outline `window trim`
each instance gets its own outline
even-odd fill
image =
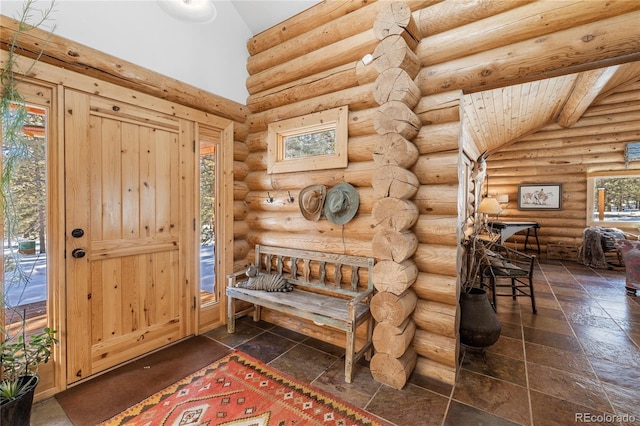
[[[592,207],[595,201],[595,180],[598,178],[604,178],[627,177],[640,176],[640,171],[636,170],[631,170],[629,171],[601,172],[587,174],[587,179],[586,216],[586,226],[616,227],[621,228],[636,228],[640,226],[640,218],[636,221],[626,221],[622,222],[614,221],[603,221],[595,220],[595,215]]]
[[[345,168],[348,164],[347,148],[348,132],[348,106],[336,108],[280,121],[269,124],[267,139],[268,147],[267,170],[268,174],[339,168]],[[293,136],[308,134],[331,129],[335,129],[335,153],[328,155],[318,155],[289,159],[284,159],[284,146],[285,138]]]

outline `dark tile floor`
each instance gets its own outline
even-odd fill
[[[502,335],[496,344],[482,352],[463,348],[461,358],[462,367],[455,385],[448,385],[413,375],[402,391],[374,382],[364,362],[356,368],[353,384],[344,383],[343,351],[339,348],[271,324],[244,319],[238,322],[236,334],[229,335],[223,327],[208,333],[208,337],[245,352],[288,374],[310,383],[397,425],[564,425],[580,423],[627,425],[640,424],[640,298],[625,295],[624,272],[619,270],[594,270],[572,262],[549,261],[538,265],[534,275],[538,313],[533,315],[529,298],[498,299],[498,313],[503,325]],[[32,425],[65,425],[64,413],[59,413],[53,398],[36,405]],[[55,413],[49,418],[45,412]]]

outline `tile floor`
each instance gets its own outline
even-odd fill
[[[498,298],[498,313],[503,324],[502,335],[497,343],[483,352],[463,349],[461,356],[462,369],[454,386],[412,376],[403,391],[374,382],[365,364],[359,365],[352,384],[343,382],[343,350],[265,322],[255,323],[247,319],[239,321],[236,333],[229,336],[223,328],[210,331],[208,337],[245,352],[289,374],[336,395],[397,425],[565,425],[579,423],[627,425],[640,424],[640,297],[626,296],[624,288],[624,272],[617,270],[594,270],[572,262],[540,262],[534,275],[538,313],[533,315],[529,298]],[[53,398],[35,405],[32,426],[71,424]]]

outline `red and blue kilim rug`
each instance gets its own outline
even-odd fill
[[[106,426],[121,425],[221,425],[246,426],[275,425],[279,426],[294,425],[334,425],[338,426],[361,425],[388,425],[388,423],[362,410],[309,385],[301,383],[240,352],[236,351],[194,373],[148,398],[102,424]]]

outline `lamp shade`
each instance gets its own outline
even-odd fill
[[[498,215],[503,211],[498,202],[495,198],[485,197],[481,202],[477,210],[478,213],[493,215]]]

